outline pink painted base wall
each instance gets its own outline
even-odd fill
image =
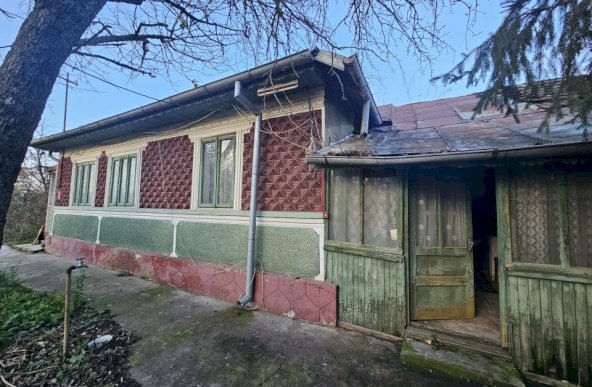
[[[74,259],[84,257],[89,264],[110,268],[149,278],[158,283],[170,285],[188,292],[211,297],[234,303],[245,293],[245,272],[223,265],[193,260],[167,257],[148,253],[137,252],[63,237],[51,236],[46,239],[46,251],[52,254]],[[292,318],[329,326],[335,326],[337,321],[337,288],[335,284],[268,273],[257,273],[255,281],[255,302],[261,310]]]

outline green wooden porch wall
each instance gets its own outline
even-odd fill
[[[589,385],[591,380],[590,375],[592,371],[592,357],[590,353],[592,346],[592,281],[578,282],[572,277],[559,278],[535,272],[529,273],[509,270],[507,283],[509,306],[509,323],[508,330],[510,350],[517,366],[523,370],[544,375],[556,374],[560,378],[584,385]]]
[[[562,265],[538,264],[516,262],[516,252],[512,250],[512,233],[510,221],[510,182],[507,168],[501,168],[497,170],[496,180],[498,215],[499,258],[503,268],[500,273],[500,306],[502,317],[502,340],[507,339],[508,348],[517,367],[525,371],[558,378],[583,385],[591,385],[592,381],[592,269],[570,267],[562,253]],[[566,216],[564,208],[559,216]]]
[[[393,335],[400,336],[404,334],[406,317],[405,282],[405,276],[403,258],[383,256],[361,249],[350,248],[348,249],[331,246],[326,246],[326,260],[327,280],[339,285],[338,294],[338,320]]]

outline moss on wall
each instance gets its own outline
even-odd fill
[[[96,240],[98,228],[98,218],[95,216],[82,216],[74,215],[56,214],[52,231],[54,235],[77,239],[91,242],[95,242]]]

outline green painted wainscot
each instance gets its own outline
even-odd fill
[[[406,321],[404,260],[402,255],[397,255],[366,246],[349,246],[333,241],[325,241],[327,280],[334,283],[339,284],[339,296],[338,317],[339,321],[353,324],[392,335],[403,336]]]
[[[176,254],[182,258],[194,259],[239,267],[243,267],[248,242],[247,237],[248,226],[241,224],[210,223],[193,221],[179,221],[176,231],[171,219],[134,218],[110,216],[103,216],[100,222],[98,216],[65,214],[55,214],[53,229],[54,235],[92,242],[99,240],[101,244],[133,250],[154,253],[169,256],[173,251],[174,246],[173,239],[176,234]],[[306,278],[313,278],[319,274],[319,253],[320,235],[311,228],[268,226],[257,227],[257,246],[258,270],[279,273]]]
[[[548,266],[547,271],[539,265],[517,264],[509,265],[507,285],[509,306],[509,324],[508,328],[509,346],[516,363],[521,369],[544,375],[555,375],[560,378],[585,385],[590,385],[592,337],[592,273],[585,276],[579,272]]]

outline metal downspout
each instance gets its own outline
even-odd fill
[[[235,81],[234,98],[246,108],[256,115],[253,149],[253,155],[251,181],[250,201],[249,212],[248,246],[247,257],[245,295],[236,302],[241,307],[243,307],[254,299],[255,265],[255,250],[257,203],[259,168],[260,140],[260,133],[262,122],[262,113],[255,105],[242,94],[242,86],[240,81]]]

